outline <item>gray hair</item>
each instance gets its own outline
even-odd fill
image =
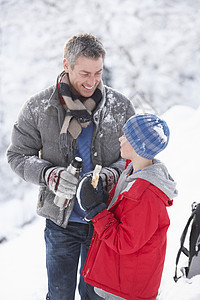
[[[73,69],[77,58],[81,56],[83,56],[87,58],[96,59],[100,57],[104,59],[106,52],[102,43],[99,39],[94,36],[90,34],[84,33],[85,34],[80,34],[72,36],[66,43],[64,47],[64,57],[69,63],[71,68]]]

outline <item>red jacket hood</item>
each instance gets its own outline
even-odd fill
[[[170,206],[173,204],[173,200],[170,200],[166,194],[157,187],[152,184],[148,181],[143,179],[138,178],[129,190],[130,191],[125,192],[120,195],[124,196],[123,195],[130,199],[130,200],[134,198],[135,199],[139,199],[146,190],[148,189],[152,191],[154,193],[162,200],[165,205],[166,206]]]

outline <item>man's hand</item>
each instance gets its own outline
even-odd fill
[[[65,197],[69,199],[73,198],[76,192],[76,188],[78,183],[78,179],[75,176],[68,172],[66,168],[60,167],[52,167],[48,169],[47,169],[45,173],[45,181],[50,190],[56,195],[60,197]]]
[[[104,190],[107,190],[105,191],[110,192],[112,188],[113,188],[119,177],[119,174],[117,170],[113,168],[109,167],[106,167],[102,168],[100,173],[99,175],[102,180]]]

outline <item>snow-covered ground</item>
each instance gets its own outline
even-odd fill
[[[162,116],[168,122],[171,132],[171,137],[168,147],[161,153],[157,157],[165,162],[171,174],[177,182],[177,187],[179,191],[179,195],[174,201],[174,205],[168,209],[171,221],[171,225],[168,234],[168,242],[166,259],[160,291],[159,300],[200,300],[200,275],[196,276],[189,280],[185,278],[181,278],[176,284],[173,280],[175,265],[175,260],[179,244],[180,236],[191,211],[191,204],[195,201],[200,202],[199,189],[199,176],[200,162],[198,158],[200,145],[200,108],[197,110],[184,106],[174,106]],[[45,246],[43,236],[45,220],[36,216],[34,222],[19,230],[5,242],[0,245],[0,279],[1,285],[0,296],[0,300],[40,300],[45,299],[47,287],[47,282],[45,266]],[[26,196],[33,202],[36,201],[35,189]],[[10,222],[13,222],[13,228],[16,227],[18,215],[13,213]],[[186,257],[181,256],[180,267],[185,265],[187,261]],[[12,209],[13,212],[18,211],[18,205],[14,201]],[[29,213],[28,205],[24,207],[24,213]],[[80,299],[77,292],[76,300]],[[0,221],[3,215],[0,213]]]
[[[199,174],[200,162],[198,158],[200,146],[200,106],[197,111],[189,107],[181,106],[174,106],[163,115],[163,117],[169,124],[171,131],[171,137],[168,147],[160,154],[159,158],[165,162],[172,175],[177,182],[177,186],[179,193],[178,197],[174,199],[174,205],[168,210],[171,221],[171,225],[168,232],[168,243],[166,259],[161,286],[159,300],[200,300],[200,276],[196,276],[190,280],[183,278],[176,283],[173,280],[175,269],[175,260],[180,244],[180,239],[182,232],[191,213],[191,204],[194,202],[200,202],[199,189]],[[187,265],[187,258],[182,254],[179,265],[179,268]]]
[[[44,220],[38,217],[31,225],[27,225],[16,237],[5,243],[0,246],[0,271],[1,283],[0,300],[11,300],[15,299],[20,300],[31,300],[33,299],[44,300],[45,296],[47,283],[45,267],[45,246],[43,236]]]

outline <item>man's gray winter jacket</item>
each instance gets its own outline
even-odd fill
[[[60,102],[58,92],[58,86],[56,84],[34,96],[25,103],[19,115],[18,121],[15,123],[12,134],[12,142],[7,151],[8,161],[12,169],[22,178],[26,181],[35,184],[40,185],[40,189],[37,210],[38,214],[53,221],[60,226],[66,227],[70,215],[73,208],[73,200],[65,210],[60,211],[58,207],[54,205],[53,200],[55,195],[48,189],[44,180],[44,171],[47,167],[56,166],[60,166],[67,167],[70,163],[63,154],[59,147],[59,138],[60,132],[65,116],[65,111]],[[103,96],[101,101],[94,113],[93,119],[94,123],[91,151],[91,157],[93,165],[99,164],[105,167],[111,166],[122,170],[124,167],[124,162],[120,157],[120,150],[118,138],[122,135],[122,128],[128,118],[134,114],[134,109],[131,103],[125,96],[109,87],[104,86]]]

